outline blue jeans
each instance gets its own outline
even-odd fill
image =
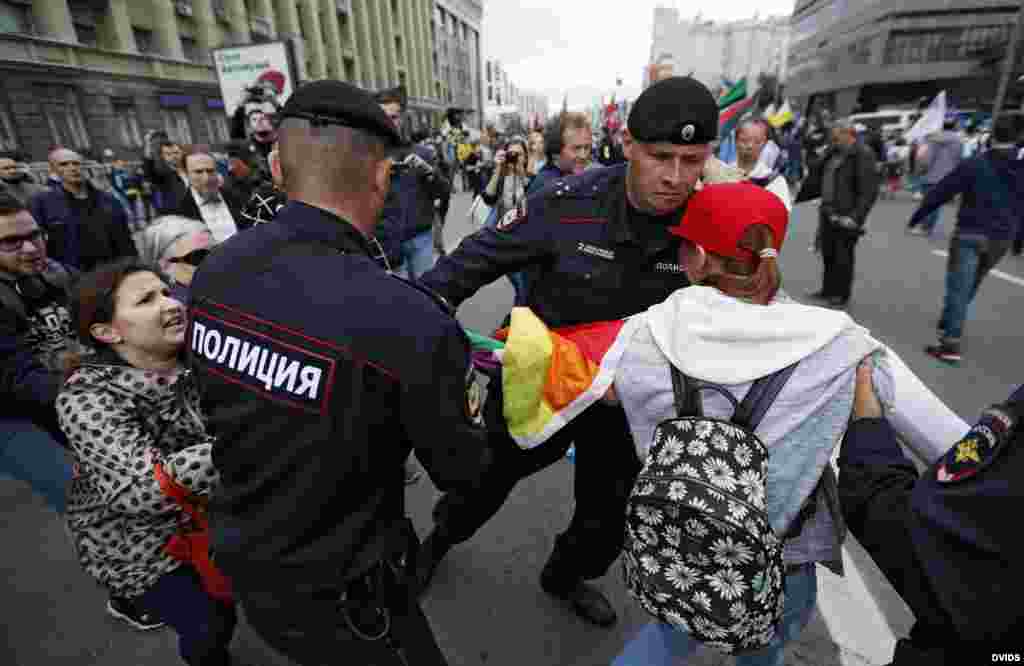
[[[237,619],[234,605],[224,604],[212,598],[203,590],[198,575],[190,565],[184,565],[163,576],[138,599],[139,603],[173,628],[178,635],[180,657],[190,666],[230,666],[230,658],[227,648],[233,635]]]
[[[1009,249],[1012,241],[993,241],[978,239],[964,239],[954,236],[950,243],[947,263],[946,290],[943,310],[939,325],[944,340],[953,343],[958,342],[962,335],[969,305],[973,300],[982,281],[991,269],[999,263]]]
[[[786,601],[779,630],[769,646],[759,651],[735,657],[735,666],[784,666],[784,645],[798,636],[809,622],[816,604],[817,590],[816,568],[814,564],[806,564],[786,576]],[[672,666],[695,651],[700,643],[692,639],[688,633],[661,622],[652,622],[644,627],[636,637],[628,643],[614,662],[612,666]]]
[[[401,242],[402,268],[410,280],[416,280],[434,266],[435,261],[432,230],[427,230],[417,234],[414,238]]]
[[[942,211],[942,207],[941,206],[935,210],[924,218],[920,223],[920,227],[930,235],[939,222]],[[921,182],[920,191],[923,196],[927,196],[930,190],[934,188],[935,185]]]
[[[72,466],[70,458],[63,448],[49,433],[25,419],[0,417],[0,471],[26,483],[50,505],[59,515],[66,512],[67,491],[72,475]]]

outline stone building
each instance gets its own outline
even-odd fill
[[[433,0],[0,0],[0,149],[20,151],[32,160],[44,159],[49,146],[60,143],[98,157],[106,147],[131,160],[140,156],[145,130],[162,129],[179,142],[220,143],[228,139],[228,122],[220,95],[210,51],[219,47],[284,40],[291,46],[299,81],[334,77],[374,90],[404,83],[409,94],[411,127],[438,126],[447,105],[465,92],[441,76],[442,61],[433,57],[439,20]],[[477,0],[445,0],[438,5],[479,10],[471,41],[479,54],[479,19],[483,7]],[[472,77],[473,50],[467,46],[458,77]],[[468,37],[468,18],[457,24]],[[444,16],[456,17],[449,7]]]

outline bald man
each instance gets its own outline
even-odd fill
[[[32,215],[48,234],[47,251],[52,258],[83,271],[88,271],[100,264],[125,256],[136,256],[137,252],[131,236],[125,211],[111,195],[98,189],[82,175],[82,157],[74,151],[61,148],[50,153],[49,162],[51,172],[60,178],[60,185],[34,197],[30,205]]]

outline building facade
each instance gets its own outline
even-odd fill
[[[483,3],[476,0],[435,0],[434,13],[431,26],[434,43],[432,58],[435,73],[435,97],[448,107],[458,108],[466,112],[463,119],[465,126],[481,128],[484,116],[484,94],[481,28],[483,16]]]
[[[693,18],[682,18],[678,9],[660,7],[655,9],[653,39],[648,68],[645,72],[645,85],[669,72],[679,75],[691,75],[713,90],[722,84],[723,79],[734,81],[746,77],[752,91],[760,74],[769,74],[785,78],[790,26],[790,17],[756,17],[735,21],[716,21],[705,19],[699,14]]]
[[[543,125],[549,117],[549,102],[545,95],[529,90],[521,89],[511,81],[500,60],[488,58],[485,62],[485,83],[486,93],[485,116],[490,123],[503,132],[508,124],[510,116],[515,116],[517,128],[524,131]]]
[[[826,108],[838,115],[884,108],[909,107],[946,89],[948,102],[962,109],[990,110],[996,93],[1004,51],[1009,42],[1020,2],[1003,0],[797,0],[791,21],[792,33],[786,91],[805,108]],[[1018,84],[1009,86],[1007,106],[1019,106],[1022,90]],[[1021,74],[1020,60],[1012,80]],[[1018,55],[1024,59],[1024,50],[1018,49]]]
[[[291,45],[299,81],[327,78],[341,79],[372,90],[404,84],[410,99],[409,123],[414,127],[438,126],[447,104],[448,82],[441,80],[433,58],[436,15],[433,0],[0,0],[0,150],[17,150],[32,160],[43,160],[50,146],[61,144],[95,157],[108,147],[127,159],[139,158],[146,130],[164,130],[177,142],[218,144],[228,139],[228,124],[210,54],[217,47],[284,40]],[[480,7],[478,2],[464,0],[459,5]]]

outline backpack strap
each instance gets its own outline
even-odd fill
[[[754,432],[800,362],[799,361],[768,376],[760,378],[755,381],[734,414],[732,422]]]
[[[679,371],[675,366],[670,364],[670,370],[672,379],[675,405],[678,417],[704,417],[700,392],[706,390],[711,390],[719,393],[729,400],[733,407],[734,413],[738,413],[739,405],[734,396],[726,389],[716,384],[692,378]]]

